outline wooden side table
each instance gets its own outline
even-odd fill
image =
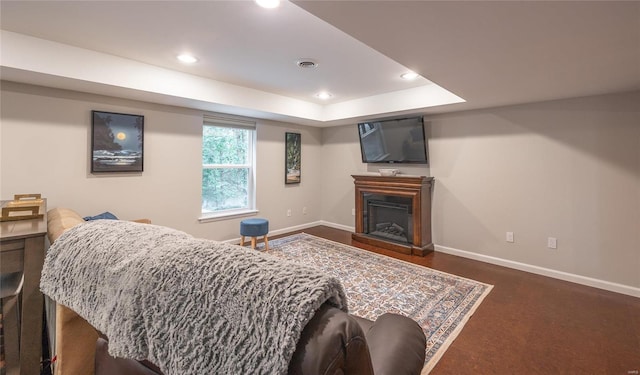
[[[23,266],[24,278],[21,308],[20,352],[20,375],[39,375],[42,350],[42,334],[43,308],[44,300],[39,288],[40,278],[45,256],[45,236],[47,231],[46,200],[41,207],[42,218],[28,220],[10,221],[4,221],[0,223],[0,269],[4,272],[15,272],[15,267]],[[2,201],[2,208],[10,201]]]

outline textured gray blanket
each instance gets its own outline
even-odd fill
[[[82,224],[65,232],[49,249],[42,274],[41,290],[57,302],[72,309],[109,338],[109,353],[117,357],[151,360],[166,374],[285,374],[302,330],[322,303],[327,302],[346,311],[346,297],[339,281],[313,268],[283,261],[259,252],[228,244],[194,238],[186,233],[159,226],[111,220],[99,220]]]

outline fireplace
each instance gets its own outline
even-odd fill
[[[386,240],[403,244],[410,243],[413,236],[411,199],[402,197],[365,193],[364,198],[366,205],[366,209],[363,213],[364,233],[374,237],[379,237]]]
[[[407,254],[424,255],[434,250],[431,240],[430,191],[433,178],[421,176],[402,176],[386,177],[375,175],[353,175],[356,191],[356,231],[352,236],[354,240],[397,251]]]

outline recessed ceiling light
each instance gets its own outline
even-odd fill
[[[315,95],[317,97],[320,99],[325,100],[330,99],[332,96],[332,94],[322,91],[324,92],[320,92]]]
[[[401,76],[400,77],[405,80],[412,80],[418,77],[418,74],[410,71],[410,72],[405,73],[401,74]]]
[[[177,59],[185,63],[194,63],[198,61],[194,56],[187,54],[182,54],[177,56]]]
[[[270,9],[277,8],[280,4],[280,0],[255,0],[256,3],[260,6],[264,8]]]

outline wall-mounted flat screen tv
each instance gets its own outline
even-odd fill
[[[358,124],[358,129],[362,158],[363,163],[417,163],[428,164],[427,149],[424,126],[422,117],[407,118],[369,121]]]

